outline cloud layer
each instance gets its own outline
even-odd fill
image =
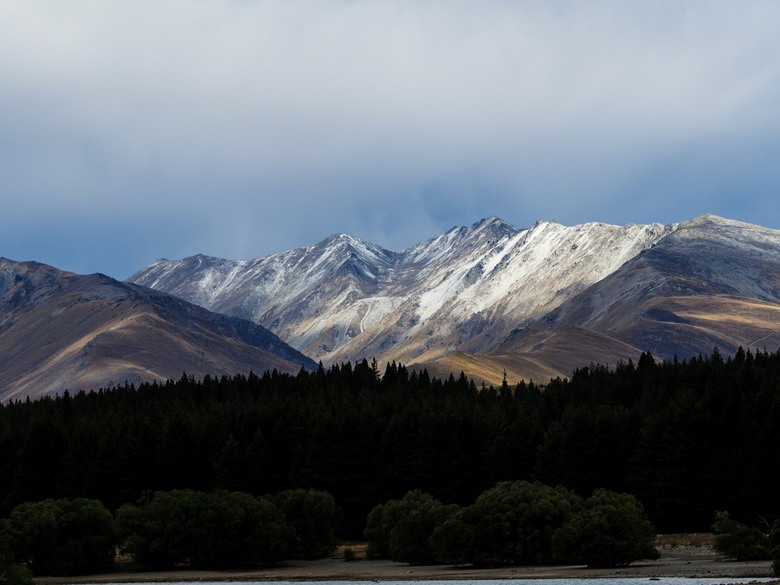
[[[170,2],[99,0],[69,2],[8,0],[0,6],[0,255],[44,261],[82,272],[103,271],[122,278],[158,256],[177,257],[200,252],[229,257],[255,257],[314,242],[333,232],[348,232],[392,248],[401,248],[451,227],[496,214],[521,227],[544,217],[570,224],[594,220],[618,223],[684,220],[709,212],[779,228],[780,76],[780,5],[775,2],[530,2],[435,0],[175,0]]]

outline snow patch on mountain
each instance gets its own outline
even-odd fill
[[[130,278],[133,282],[175,294],[209,309],[251,319],[271,329],[298,350],[326,362],[375,356],[379,359],[413,359],[424,354],[443,354],[459,348],[490,350],[518,326],[531,321],[601,279],[678,229],[678,225],[630,225],[622,227],[595,222],[571,227],[545,220],[521,230],[498,218],[489,217],[469,227],[457,227],[398,253],[344,234],[336,234],[314,245],[251,261],[236,261],[197,256],[177,261],[161,260]]]

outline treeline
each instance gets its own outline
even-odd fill
[[[6,519],[0,519],[0,582],[12,585],[30,584],[29,575],[71,576],[112,570],[117,549],[130,560],[134,569],[168,569],[185,566],[197,569],[237,569],[261,566],[292,558],[314,559],[324,557],[335,549],[336,506],[330,494],[313,490],[288,490],[271,497],[256,497],[245,493],[217,490],[206,493],[187,489],[149,493],[137,503],[124,505],[113,515],[100,501],[89,499],[55,499],[19,504]],[[369,540],[369,557],[384,557],[415,564],[443,563],[482,566],[552,563],[585,563],[592,566],[615,566],[643,558],[656,558],[655,531],[633,496],[598,490],[586,501],[566,489],[522,481],[501,483],[481,494],[471,506],[447,505],[417,490],[373,508],[365,532]]]
[[[331,493],[343,514],[338,533],[345,537],[361,537],[370,509],[417,488],[445,503],[465,506],[500,481],[527,480],[562,486],[587,499],[597,488],[636,495],[659,532],[707,530],[719,509],[742,521],[778,516],[780,479],[780,354],[741,350],[726,360],[717,352],[690,360],[659,363],[648,354],[612,369],[595,365],[577,370],[569,380],[553,380],[543,388],[531,383],[480,389],[463,375],[439,380],[392,363],[381,369],[366,361],[291,375],[274,372],[197,380],[185,375],[179,380],[7,404],[0,407],[0,514],[6,515],[20,503],[51,498],[91,498],[101,501],[112,511],[151,492],[179,489],[236,491],[258,496],[295,488],[316,489]]]
[[[90,499],[52,499],[21,504],[14,509],[8,518],[0,520],[0,582],[25,583],[24,572],[28,570],[35,575],[73,575],[112,570],[117,549],[128,555],[137,569],[168,569],[184,565],[198,569],[232,569],[258,566],[288,559],[313,559],[323,557],[335,549],[337,511],[332,495],[314,490],[287,490],[272,497],[256,497],[243,493],[218,490],[207,493],[187,489],[146,494],[138,503],[122,505],[114,516],[101,501]],[[5,576],[9,569],[16,577],[10,580]]]
[[[633,496],[598,489],[586,501],[565,488],[522,481],[500,483],[481,494],[471,506],[448,505],[418,490],[407,493],[402,499],[380,504],[370,512],[365,533],[369,540],[368,555],[416,564],[469,564],[480,567],[561,563],[608,567],[628,564],[637,559],[658,558],[655,542],[655,529],[645,516],[641,506]]]

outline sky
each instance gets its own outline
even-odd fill
[[[315,243],[334,233],[347,233],[398,251],[455,227],[496,215],[522,229],[543,218],[570,225],[593,221],[618,224],[686,221],[707,212],[780,230],[780,1],[696,1],[314,0],[0,0],[0,256],[20,261],[34,260],[83,274],[101,272],[122,280],[160,257],[174,259],[201,253],[225,258],[252,259]]]

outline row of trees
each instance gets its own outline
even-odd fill
[[[340,536],[360,538],[371,508],[418,488],[447,504],[468,505],[497,482],[523,480],[563,486],[586,499],[598,488],[636,495],[655,526],[662,532],[707,531],[717,510],[728,510],[736,520],[750,524],[758,517],[780,517],[780,450],[780,353],[740,351],[726,360],[718,353],[685,361],[657,362],[649,354],[611,369],[594,365],[575,371],[570,379],[550,381],[544,388],[528,383],[481,389],[463,375],[442,380],[389,363],[382,373],[375,363],[344,364],[291,375],[274,372],[197,380],[187,376],[172,381],[0,405],[0,516],[9,514],[14,507],[27,500],[91,498],[103,502],[112,512],[148,492],[180,489],[241,491],[255,496],[297,488],[329,491],[343,510]]]
[[[655,529],[647,519],[641,506],[632,495],[598,490],[585,500],[565,488],[554,488],[538,483],[519,481],[500,483],[480,495],[473,504],[463,508],[444,504],[430,495],[417,490],[407,493],[403,498],[378,505],[369,514],[366,535],[369,540],[369,554],[417,564],[440,563],[491,566],[514,564],[584,563],[590,566],[613,566],[627,564],[636,559],[658,557],[655,547]]]
[[[0,525],[0,565],[20,576],[23,566],[35,575],[64,575],[87,574],[106,570],[113,565],[117,546],[130,556],[139,568],[167,569],[178,565],[218,569],[247,567],[294,558],[310,559],[325,556],[335,548],[337,515],[335,502],[329,493],[311,490],[288,490],[271,497],[256,497],[239,492],[217,491],[208,493],[186,489],[146,494],[138,503],[122,505],[114,515],[99,501],[91,499],[51,499],[18,505]]]
[[[130,555],[137,568],[166,569],[184,565],[195,568],[230,569],[256,566],[292,558],[310,559],[325,556],[335,548],[336,505],[329,493],[291,489],[271,497],[255,497],[241,492],[217,491],[208,493],[185,489],[146,494],[138,503],[122,505],[114,516],[100,501],[89,499],[62,499],[20,504],[0,524],[0,566],[15,575],[25,577],[25,568],[35,575],[76,575],[110,570],[117,548]],[[419,490],[375,507],[369,515],[365,533],[369,540],[369,555],[417,564],[438,562],[482,566],[563,562],[605,566],[625,564],[639,558],[655,558],[654,529],[633,496],[599,490],[586,500],[565,489],[520,481],[500,483],[483,493],[469,506],[448,505]]]

